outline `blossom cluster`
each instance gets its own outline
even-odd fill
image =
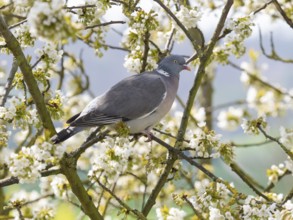
[[[144,51],[146,50],[145,45],[146,41],[145,39],[150,37],[152,31],[154,31],[158,25],[155,15],[156,15],[154,11],[146,12],[142,10],[136,10],[130,15],[129,28],[124,34],[125,38],[123,42],[123,46],[130,49],[131,51],[125,58],[124,67],[130,72],[140,73],[142,66],[142,60],[144,56]],[[155,49],[150,48],[148,51],[147,64],[146,69],[151,70],[149,69],[154,69],[157,65],[157,57]]]
[[[164,206],[164,207],[156,209],[156,215],[158,220],[183,220],[184,218],[187,214],[184,210],[181,210],[177,208],[172,207],[169,209],[168,207]]]
[[[103,177],[103,182],[112,183],[116,181],[119,175],[125,171],[129,165],[129,158],[131,157],[133,150],[129,141],[128,138],[118,137],[114,139],[112,138],[107,138],[103,145],[99,146],[100,150],[99,155],[93,158],[91,170],[88,173],[89,178],[93,181],[101,177],[101,173]],[[103,152],[100,151],[103,150]]]
[[[250,50],[249,54],[251,61],[250,63],[246,62],[241,62],[241,69],[243,70],[241,74],[241,81],[247,88],[247,93],[246,100],[249,107],[257,111],[258,116],[274,116],[282,115],[285,110],[292,108],[292,91],[288,91],[278,85],[273,85],[260,73],[267,67],[263,66],[259,67],[257,64],[258,54],[254,51]]]
[[[32,110],[27,109],[26,103],[20,98],[18,98],[14,96],[7,101],[7,107],[0,107],[0,119],[1,119],[7,122],[13,122],[14,129],[15,128],[24,128],[29,125],[33,124],[38,126],[39,122],[39,120],[36,109],[30,109]]]
[[[276,203],[266,204],[264,199],[262,198],[252,196],[248,196],[245,200],[243,205],[242,208],[243,213],[242,215],[242,219],[246,220],[258,218],[256,219],[276,219],[273,217],[275,217],[274,213],[276,213],[278,215],[277,207]]]
[[[223,135],[217,134],[213,130],[209,130],[205,127],[198,127],[192,130],[188,130],[186,134],[186,139],[188,139],[189,143],[188,142],[188,147],[194,151],[196,157],[210,158],[217,158],[221,156],[228,164],[232,161],[234,154],[233,150],[234,148],[232,145],[219,142],[222,136]]]
[[[63,148],[57,147],[48,142],[44,142],[39,144],[36,144],[30,147],[22,147],[18,153],[12,153],[7,160],[7,162],[11,175],[19,178],[19,183],[33,183],[41,176],[40,171],[44,170],[48,165],[52,166],[58,164],[59,159],[61,158],[64,152]]]
[[[217,220],[220,219],[227,219],[232,220],[236,218],[234,217],[239,216],[239,212],[231,207],[235,202],[230,196],[230,191],[225,184],[221,183],[217,183],[211,182],[207,179],[203,179],[203,180],[195,182],[194,187],[195,185],[195,195],[193,195],[188,198],[190,202],[193,206],[195,210],[197,210],[207,219]],[[233,187],[232,185],[228,187]]]
[[[29,25],[25,23],[11,30],[13,34],[20,44],[22,48],[30,47],[34,45],[36,38],[37,37],[32,36],[32,35],[30,31]]]
[[[193,28],[197,27],[198,23],[200,20],[202,16],[202,13],[199,8],[195,7],[190,9],[184,6],[181,6],[179,10],[175,12],[176,17],[177,17],[187,29],[192,28]]]
[[[138,46],[128,54],[125,58],[124,67],[130,72],[135,73],[139,73],[141,70],[143,62],[142,60],[143,56],[143,49],[140,47],[142,46]],[[157,67],[157,61],[155,60],[155,56],[148,56],[147,61],[147,69],[153,69]],[[151,54],[152,52],[150,51],[149,53]]]
[[[79,15],[79,22],[86,26],[93,25],[99,23],[101,18],[105,15],[106,11],[107,10],[109,6],[107,2],[107,1],[88,0],[87,0],[82,3],[82,4],[89,5],[94,5],[95,7],[82,8],[72,9],[73,11]]]
[[[225,39],[224,44],[217,47],[216,46],[214,50],[215,58],[216,58],[218,62],[227,64],[226,63],[228,62],[228,58],[230,54],[232,54],[238,58],[244,55],[246,49],[244,45],[244,40],[248,38],[251,34],[252,32],[252,28],[251,28],[254,24],[252,20],[252,17],[248,16],[244,16],[246,17],[240,17],[236,19],[230,19],[226,27],[227,31],[233,31]]]
[[[280,137],[279,139],[280,143],[284,144],[287,147],[292,150],[293,138],[293,130],[291,129],[284,128],[282,125],[280,128]]]
[[[263,127],[261,128],[266,128],[267,126],[266,118],[264,117],[260,117],[254,120],[248,120],[244,118],[242,121],[242,122],[241,126],[244,132],[245,133],[249,134],[258,135],[260,131],[259,130],[259,126]]]
[[[12,195],[7,206],[6,205],[6,209],[12,209],[11,215],[14,216],[14,219],[21,219],[27,216],[30,216],[30,218],[37,219],[45,219],[47,220],[54,219],[55,213],[56,211],[54,205],[51,200],[43,199],[39,199],[43,196],[36,191],[29,192],[22,190],[21,190]],[[39,200],[38,201],[37,203],[32,203],[30,202],[35,200]],[[19,216],[21,212],[24,216]]]
[[[267,169],[268,182],[269,184],[271,183],[275,184],[278,182],[279,178],[288,173],[292,173],[290,174],[293,175],[293,162],[291,158],[289,156],[284,162],[279,164],[280,165],[272,165],[270,169]]]
[[[217,119],[218,119],[218,124],[217,122],[218,127],[219,127],[224,130],[232,131],[237,129],[241,123],[244,116],[245,115],[245,111],[241,108],[234,107],[230,107],[226,110],[224,110],[220,111],[220,112]]]
[[[0,124],[0,150],[2,147],[6,147],[8,144],[8,138],[11,133],[10,131],[7,131],[7,127],[6,126],[2,124],[1,126]],[[1,118],[0,121],[1,123]]]
[[[27,19],[28,25],[30,29],[31,34],[36,37],[40,38],[46,41],[50,42],[66,40],[70,37],[74,37],[74,33],[76,32],[77,26],[71,21],[71,17],[63,11],[63,1],[55,0],[51,2],[47,2],[35,1],[29,12]]]
[[[46,71],[50,68],[54,67],[61,59],[63,54],[63,50],[58,50],[56,45],[55,45],[51,42],[46,42],[43,46],[42,48],[38,48],[34,51],[37,56],[38,59],[40,59],[40,61],[37,66],[37,68]]]

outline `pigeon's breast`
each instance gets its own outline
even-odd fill
[[[147,129],[150,129],[156,124],[168,113],[171,108],[177,93],[179,81],[180,80],[176,77],[171,78],[163,76],[161,77],[164,77],[162,81],[164,82],[166,89],[166,93],[165,97],[157,108],[156,110],[151,113],[136,119],[128,121],[126,123],[130,130],[131,135],[132,134],[139,133]]]

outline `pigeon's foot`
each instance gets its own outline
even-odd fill
[[[145,142],[149,142],[152,141],[152,135],[153,135],[151,131],[146,130],[142,132],[140,132],[148,138],[145,140]]]

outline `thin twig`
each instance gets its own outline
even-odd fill
[[[106,135],[110,132],[109,130],[105,130],[105,131],[94,137],[91,137],[91,134],[89,139],[84,142],[78,149],[70,153],[70,156],[75,158],[77,160],[80,156],[81,154],[85,152],[85,150],[92,146],[94,144],[104,139]],[[94,133],[98,132],[101,128],[100,127],[98,128],[92,133]]]
[[[2,97],[1,101],[0,106],[4,106],[6,102],[8,96],[11,90],[12,83],[16,72],[18,68],[18,64],[16,59],[13,59],[12,66],[6,83],[4,88],[5,92]]]
[[[245,69],[239,66],[231,61],[228,61],[228,64],[232,66],[234,68],[247,73],[248,76],[255,80],[256,80],[262,84],[275,91],[280,94],[284,94],[289,96],[293,98],[293,96],[288,92],[282,90],[269,83],[255,75],[249,72]]]
[[[241,144],[232,142],[232,145],[236,147],[252,147],[264,145],[272,143],[272,142],[271,140],[268,140],[264,141],[255,143],[251,143]]]
[[[263,44],[263,42],[262,33],[260,28],[259,26],[259,40],[260,38],[259,42],[261,50],[263,54],[264,55],[269,59],[286,63],[293,63],[293,60],[291,59],[285,59],[279,56],[275,50],[275,48],[273,39],[273,35],[271,32],[270,38],[271,52],[269,55],[265,50]]]
[[[170,9],[160,0],[153,0],[156,2],[163,8],[166,12],[176,23],[184,33],[193,45],[195,50],[198,52],[196,53],[200,53],[200,47],[195,40],[191,35],[184,25],[182,23]]]
[[[150,48],[149,47],[149,42],[150,34],[148,30],[145,32],[144,41],[144,48],[142,60],[142,66],[140,71],[141,73],[145,71],[147,66],[147,62],[148,54]]]
[[[190,206],[197,218],[197,219],[201,220],[205,220],[205,219],[200,212],[196,209],[195,208],[191,202],[187,197],[188,196],[183,196],[183,200],[186,201],[189,206]]]
[[[254,15],[265,9],[265,8],[273,2],[273,0],[271,0],[266,3],[261,7],[254,11],[253,14]]]
[[[99,185],[100,186],[101,186],[103,190],[107,191],[120,205],[130,212],[131,212],[137,216],[138,218],[143,220],[144,219],[146,220],[147,219],[142,213],[135,209],[133,209],[125,203],[118,197],[109,189],[104,185],[97,179],[98,180],[96,180]]]
[[[220,109],[225,108],[232,106],[238,105],[242,105],[246,103],[246,100],[236,100],[238,101],[233,101],[217,105],[218,106],[210,106],[206,108],[205,109],[206,112],[212,112]]]
[[[176,31],[176,30],[177,29],[173,28],[166,44],[164,50],[167,51],[172,51],[170,50],[172,45],[173,39],[174,34],[175,36]]]
[[[10,6],[13,5],[13,2],[11,2],[6,5],[1,6],[0,9],[1,10],[5,9],[5,8]]]
[[[84,30],[91,29],[98,27],[106,26],[114,24],[124,24],[127,22],[123,21],[111,21],[103,23],[93,25],[87,26],[83,29],[86,29]]]
[[[25,19],[21,21],[8,27],[9,30],[10,28],[10,30],[21,25],[26,22],[27,22],[27,19]]]
[[[161,134],[165,135],[174,139],[176,139],[176,136],[175,136],[170,133],[162,131],[156,128],[153,128],[153,130]],[[184,142],[189,143],[191,142],[188,140],[184,140]]]
[[[80,9],[93,8],[97,6],[94,4],[88,4],[90,5],[86,5],[74,6],[66,6],[63,8],[69,10],[76,9]]]
[[[263,129],[261,125],[257,125],[258,129],[262,132],[265,137],[273,141],[274,142],[276,142],[283,150],[290,158],[292,161],[293,159],[293,155],[291,151],[276,138],[273,137],[267,134],[265,130]]]
[[[286,197],[282,203],[282,204],[286,204],[285,203],[293,198],[293,189],[292,187],[289,193]]]
[[[151,139],[153,140],[162,146],[166,148],[171,152],[174,154],[175,154],[180,158],[185,160],[192,165],[196,167],[209,177],[211,179],[216,182],[217,181],[220,179],[217,177],[212,173],[205,168],[200,164],[195,161],[191,158],[187,156],[181,151],[171,146],[165,142],[155,136],[151,134]]]

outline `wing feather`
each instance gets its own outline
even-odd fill
[[[147,116],[155,112],[157,108],[166,96],[166,87],[161,78],[161,76],[153,72],[148,72],[126,78],[115,85],[108,91],[91,102],[88,105],[75,120],[71,121],[71,126],[96,126],[116,123],[120,121],[130,120]]]

